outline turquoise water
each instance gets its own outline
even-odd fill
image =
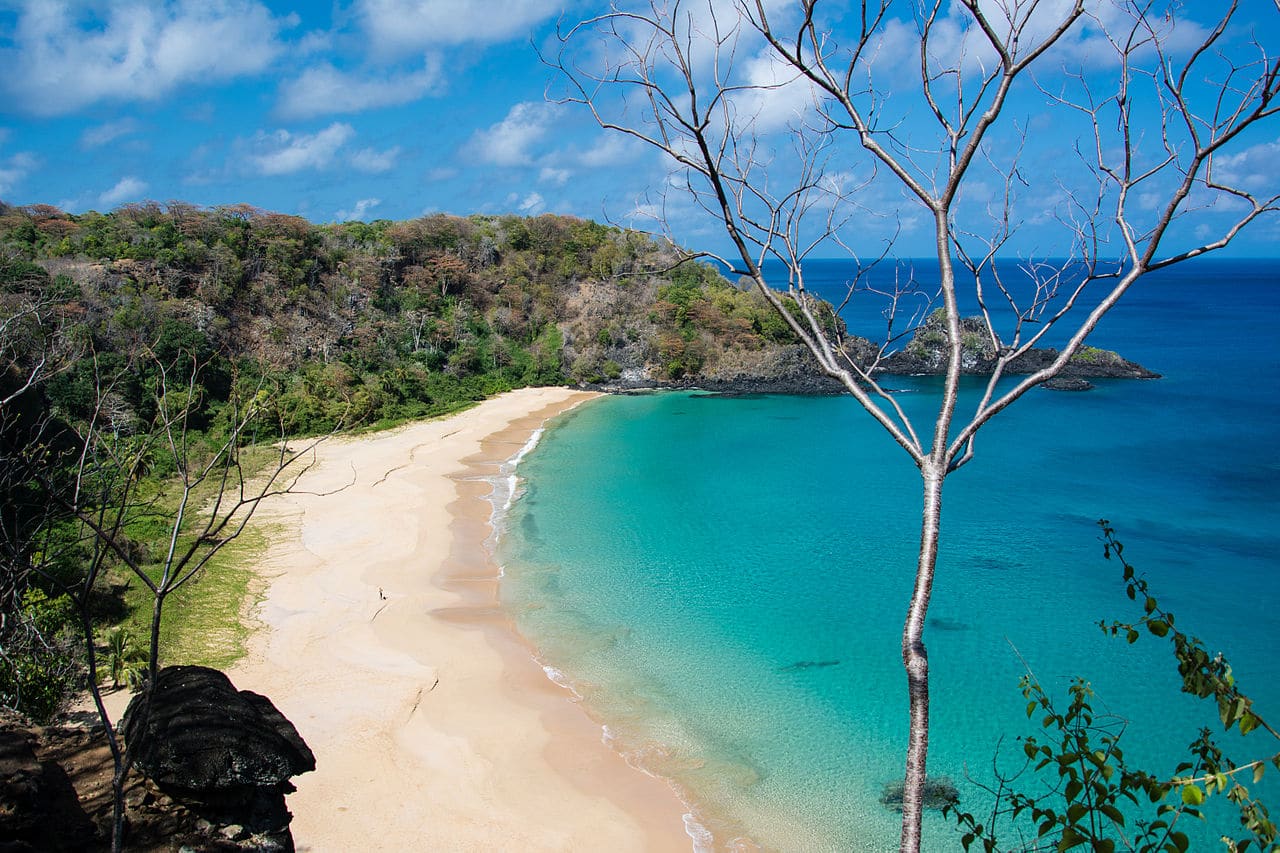
[[[918,477],[903,454],[849,398],[744,397],[670,393],[597,400],[565,416],[520,466],[525,491],[503,519],[504,597],[523,631],[604,722],[619,748],[682,785],[722,845],[737,830],[777,850],[896,850],[898,818],[878,803],[883,785],[900,777],[905,739],[905,687],[898,644],[918,538]],[[1160,382],[1107,382],[1085,395],[1037,391],[995,420],[981,435],[976,461],[948,480],[937,586],[927,636],[933,681],[931,772],[960,782],[966,806],[981,811],[982,795],[965,777],[991,782],[993,754],[1007,772],[1020,766],[1016,735],[1033,732],[1015,685],[1025,666],[1063,692],[1073,674],[1090,678],[1104,703],[1129,717],[1128,755],[1171,765],[1168,744],[1185,745],[1213,712],[1180,695],[1166,648],[1148,640],[1131,647],[1102,636],[1098,619],[1135,617],[1114,566],[1102,560],[1095,519],[1109,517],[1162,600],[1185,626],[1234,658],[1237,672],[1264,709],[1280,707],[1280,668],[1273,653],[1280,622],[1279,405],[1271,396],[1278,377],[1277,298],[1269,266],[1241,264],[1209,276],[1169,279],[1108,322],[1097,339],[1167,375]],[[932,408],[933,379],[902,379],[900,401],[922,415]],[[936,816],[929,821],[926,850],[960,849],[953,831]],[[1222,298],[1226,274],[1237,290]]]

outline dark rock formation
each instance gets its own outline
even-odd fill
[[[657,381],[641,369],[629,369],[616,381],[582,387],[618,393],[652,389],[696,389],[725,394],[842,394],[846,389],[839,381],[822,373],[815,360],[805,346],[772,344],[757,350],[737,352],[733,359],[722,359],[711,369],[673,381]],[[901,376],[940,376],[946,371],[948,336],[941,315],[928,318],[905,347],[883,358],[874,370],[878,375]],[[1154,379],[1159,375],[1110,351],[1085,346],[1071,358],[1056,377],[1044,383],[1044,387],[1055,390],[1084,391],[1093,387],[1088,379]],[[981,318],[974,317],[961,320],[963,375],[990,376],[994,371],[998,356],[991,344]],[[1025,353],[1004,367],[1005,375],[1027,375],[1048,367],[1060,354],[1053,348],[1036,348]],[[853,363],[870,366],[879,353],[877,345],[863,338],[849,335],[841,345]]]
[[[237,691],[222,672],[204,667],[176,666],[160,670],[154,683],[133,699],[122,721],[128,752],[135,765],[160,789],[213,823],[226,827],[239,827],[256,838],[258,850],[293,850],[288,825],[292,818],[285,806],[285,795],[293,790],[289,778],[315,769],[315,758],[292,724],[265,697],[248,691]]]
[[[905,348],[889,356],[880,366],[880,372],[897,375],[939,375],[945,372],[949,337],[942,317],[935,315],[927,320]],[[1058,379],[1082,380],[1104,378],[1147,379],[1160,378],[1157,374],[1110,351],[1085,346],[1072,357],[1059,374]],[[987,334],[984,322],[979,317],[963,318],[960,324],[962,348],[962,373],[969,375],[989,375],[993,372],[998,356]],[[1005,367],[1005,374],[1016,375],[1031,374],[1047,367],[1059,356],[1058,350],[1051,348],[1038,348],[1028,351]],[[1047,386],[1065,390],[1088,390],[1088,383],[1063,383]]]

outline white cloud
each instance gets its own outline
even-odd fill
[[[29,112],[42,115],[64,114],[96,101],[154,100],[174,92],[179,86],[225,80],[261,72],[280,54],[279,31],[297,19],[274,17],[262,3],[251,0],[171,0],[163,3],[146,3],[133,0],[111,4],[98,16],[81,4],[46,0],[26,0],[20,11],[10,47],[0,50],[0,66],[6,69],[1,86],[13,101]]]
[[[307,70],[300,76],[281,85],[277,113],[284,118],[301,118],[340,113],[352,113],[413,102],[428,94],[441,80],[439,58],[428,56],[421,70],[382,77],[365,77],[341,71],[328,63]]]
[[[602,137],[602,140],[576,158],[576,162],[587,168],[600,168],[633,163],[650,150],[645,144],[631,138],[616,134]]]
[[[378,151],[372,148],[366,148],[355,152],[351,158],[351,166],[360,171],[370,173],[382,173],[393,169],[401,149],[398,145],[384,151]]]
[[[1037,63],[1044,70],[1059,63],[1092,67],[1116,66],[1120,58],[1111,39],[1122,44],[1134,25],[1133,4],[1101,0],[1085,0],[1084,15],[1055,43],[1051,58]],[[934,22],[930,35],[930,57],[936,68],[962,67],[967,71],[994,70],[999,60],[969,10],[959,3],[952,3],[946,13]],[[1023,55],[1051,35],[1069,15],[1077,0],[1039,0],[1035,3],[1012,4],[1005,0],[978,0],[979,9],[998,36],[1006,39],[1015,28],[1018,32],[1019,55]],[[900,74],[904,56],[917,63],[920,43],[916,22],[890,20],[883,29],[875,61],[887,75]],[[1174,20],[1155,15],[1148,16],[1166,54],[1176,56],[1198,45],[1209,33],[1187,13]],[[1153,54],[1149,43],[1137,52],[1145,58]]]
[[[572,173],[568,169],[548,167],[543,167],[540,171],[538,178],[539,182],[550,183],[561,187],[567,183]]]
[[[334,123],[323,130],[313,134],[292,134],[284,130],[279,130],[271,134],[260,133],[255,137],[254,146],[260,152],[250,155],[249,159],[263,175],[287,174],[307,169],[321,169],[332,163],[340,149],[355,135],[354,129],[346,123]]]
[[[98,204],[105,208],[113,208],[123,203],[138,200],[146,190],[148,185],[136,177],[128,176],[121,179],[115,186],[99,195]]]
[[[412,52],[426,46],[472,43],[493,43],[526,36],[540,22],[560,13],[563,6],[562,0],[521,0],[515,4],[508,0],[359,0],[355,7],[355,15],[378,50],[390,53]]]
[[[477,131],[468,146],[480,160],[500,166],[513,166],[530,165],[533,161],[531,148],[547,134],[556,112],[555,105],[542,102],[522,102],[514,105],[502,121],[483,131]]]
[[[90,149],[100,147],[114,141],[119,138],[136,133],[138,129],[138,123],[133,118],[125,118],[91,127],[82,132],[80,139],[80,145],[82,149]]]
[[[749,120],[755,130],[766,132],[783,129],[798,122],[803,114],[811,110],[817,101],[814,87],[805,79],[800,77],[794,67],[779,59],[773,49],[765,49],[744,63],[746,88],[734,93],[731,99],[740,117]]]
[[[334,213],[336,222],[363,221],[366,217],[369,211],[381,204],[381,200],[377,198],[367,198],[356,201],[350,210],[340,210]]]
[[[525,215],[536,215],[545,209],[545,201],[542,195],[536,192],[532,192],[522,198],[514,193],[509,194],[506,199],[507,204],[513,206],[516,210]]]
[[[1256,144],[1237,153],[1217,156],[1214,162],[1214,179],[1221,183],[1265,194],[1274,192],[1275,176],[1280,169],[1280,140]]]
[[[0,197],[12,191],[37,165],[37,160],[34,154],[27,152],[19,152],[0,162]],[[0,136],[0,142],[4,138]]]

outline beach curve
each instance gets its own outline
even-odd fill
[[[497,572],[483,546],[490,532],[489,473],[519,452],[546,420],[594,396],[560,387],[512,391],[457,415],[368,436],[325,441],[295,493],[263,506],[261,520],[278,531],[258,567],[268,585],[252,617],[261,624],[250,639],[248,656],[228,672],[238,687],[266,694],[292,720],[317,756],[317,771],[294,779],[299,790],[288,798],[299,851],[422,849],[455,850],[691,850],[682,803],[668,783],[633,768],[602,741],[600,728],[564,690],[549,680],[497,603]]]

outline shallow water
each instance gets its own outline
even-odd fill
[[[905,738],[905,686],[898,646],[918,537],[918,478],[906,457],[850,398],[726,397],[676,393],[596,400],[564,417],[522,464],[523,493],[502,519],[503,596],[524,632],[605,721],[618,746],[680,783],[708,817],[719,842],[739,830],[769,847],[788,850],[896,850],[898,818],[878,803],[884,785],[900,777]],[[1036,391],[989,424],[979,439],[977,460],[948,480],[938,578],[928,633],[933,699],[930,771],[960,783],[965,804],[980,810],[983,794],[964,777],[990,781],[995,754],[1006,772],[1020,766],[1016,735],[1033,732],[1016,685],[1025,667],[1063,694],[1071,676],[1088,676],[1103,703],[1129,717],[1128,754],[1171,770],[1170,747],[1188,743],[1213,712],[1180,695],[1167,648],[1149,639],[1131,647],[1101,635],[1097,620],[1138,616],[1124,596],[1117,566],[1102,561],[1096,518],[1108,517],[1179,623],[1235,659],[1237,672],[1264,708],[1280,706],[1274,639],[1280,626],[1280,490],[1275,448],[1280,437],[1280,404],[1274,399],[1280,343],[1271,327],[1280,305],[1268,265],[1239,263],[1166,280],[1107,321],[1094,340],[1165,374],[1158,382],[1106,382],[1085,395]],[[936,380],[904,380],[900,400],[911,412],[928,412]],[[959,848],[953,831],[936,816],[929,821],[926,850]]]

